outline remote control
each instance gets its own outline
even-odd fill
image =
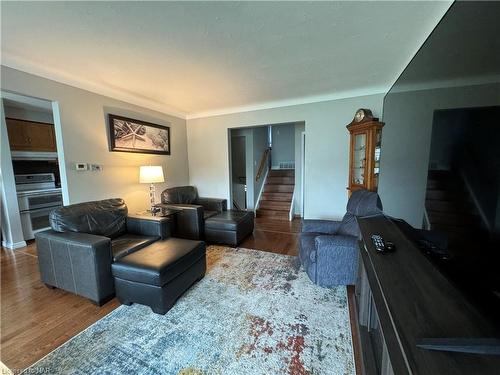
[[[376,250],[380,252],[385,252],[386,250],[386,246],[384,240],[381,235],[377,234],[373,234],[371,237],[371,238]]]

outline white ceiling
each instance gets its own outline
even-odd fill
[[[451,2],[215,2],[31,2],[2,2],[1,35],[2,64],[149,107],[192,118],[197,115],[255,107],[275,106],[386,91],[448,8]]]

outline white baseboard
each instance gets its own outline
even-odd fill
[[[14,250],[22,247],[26,247],[27,245],[26,241],[22,241],[14,243],[6,242],[7,241],[2,241],[2,246],[6,248]]]

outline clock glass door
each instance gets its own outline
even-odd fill
[[[379,179],[380,168],[380,164],[381,142],[381,137],[382,131],[381,129],[377,129],[375,133],[375,140],[374,155],[373,176],[373,191],[377,191]]]
[[[352,185],[364,185],[365,183],[366,152],[366,143],[367,137],[366,133],[358,133],[354,135],[353,162],[351,167],[352,169],[351,173],[352,179]]]

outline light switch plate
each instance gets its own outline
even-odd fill
[[[88,170],[88,166],[87,163],[75,163],[75,169],[78,171],[84,171]]]
[[[91,171],[95,171],[100,172],[102,171],[102,166],[98,164],[91,164]]]

